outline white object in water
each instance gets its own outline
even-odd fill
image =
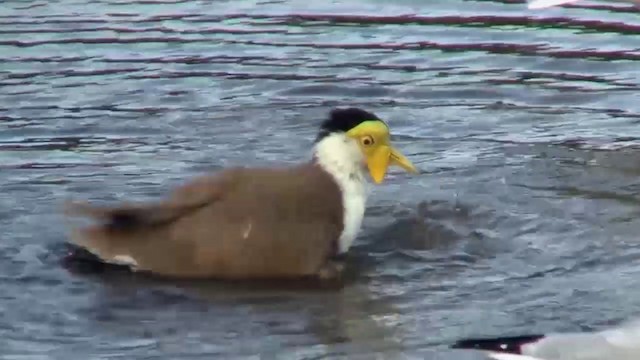
[[[528,8],[531,9],[540,9],[552,7],[565,4],[574,3],[579,1],[581,0],[534,0],[528,2]]]
[[[528,3],[528,9],[541,9],[567,4],[579,2],[581,0],[530,0]],[[608,0],[604,2],[623,2],[635,4],[636,6],[640,6],[640,0]]]
[[[525,355],[520,355],[504,353],[499,353],[491,352],[487,355],[492,359],[499,360],[545,360],[543,359],[542,359]]]
[[[635,319],[624,323],[617,327],[594,332],[572,333],[554,333],[542,335],[511,337],[480,340],[462,340],[455,348],[485,350],[491,358],[498,360],[640,360],[640,319]],[[501,353],[499,349],[506,349]]]
[[[640,359],[640,320],[634,320],[618,327],[590,333],[549,334],[535,343],[523,345],[521,354],[539,357],[550,360],[635,360]]]

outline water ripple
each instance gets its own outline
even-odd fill
[[[326,4],[297,0],[259,1],[115,0],[9,1],[0,10],[0,272],[0,346],[7,357],[84,359],[105,356],[176,358],[214,356],[370,357],[375,354],[391,358],[474,359],[478,357],[444,351],[444,344],[465,336],[531,332],[531,323],[545,331],[559,331],[571,326],[590,326],[636,313],[640,296],[637,235],[640,150],[639,11],[632,7],[584,3],[536,12],[527,11],[523,0],[425,2],[406,0],[383,4],[366,0],[350,0]],[[222,284],[173,283],[124,274],[77,274],[60,266],[66,232],[59,205],[68,198],[87,198],[99,201],[154,199],[190,176],[229,165],[261,165],[305,159],[319,123],[330,107],[347,104],[367,108],[390,122],[396,143],[421,170],[413,177],[392,169],[384,186],[375,186],[362,232],[350,257],[349,281],[343,290],[260,289]]]

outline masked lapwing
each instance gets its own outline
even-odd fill
[[[68,214],[86,216],[98,222],[92,225],[73,229],[70,237],[73,244],[96,257],[103,263],[125,265],[133,270],[171,277],[239,279],[289,278],[306,277],[326,278],[340,275],[343,263],[333,260],[348,252],[361,227],[367,198],[367,173],[376,185],[382,182],[389,166],[396,165],[412,173],[418,172],[413,164],[391,145],[389,126],[374,114],[358,108],[333,109],[320,126],[310,160],[293,166],[272,168],[235,167],[197,178],[180,186],[164,199],[149,203],[132,203],[109,207],[77,202],[67,204]]]

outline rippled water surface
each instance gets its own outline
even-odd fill
[[[462,337],[599,328],[640,314],[640,12],[624,5],[591,4],[529,12],[521,1],[345,0],[341,1],[5,0],[0,5],[0,318],[0,353],[3,359],[120,359],[289,358],[371,358],[482,359],[480,354],[448,350],[448,344]],[[318,124],[331,107],[351,104],[373,111],[390,123],[398,145],[422,171],[417,177],[394,171],[386,184],[374,188],[364,226],[351,255],[354,277],[342,290],[257,289],[209,283],[179,283],[119,274],[76,274],[60,265],[67,230],[59,206],[68,197],[105,201],[153,199],[189,177],[227,165],[286,163],[306,159]]]

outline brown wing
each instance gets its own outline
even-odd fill
[[[283,277],[315,274],[330,255],[342,228],[342,207],[339,189],[329,175],[311,164],[287,169],[235,169],[225,171],[216,176],[200,178],[180,188],[167,200],[156,204],[128,206],[104,209],[83,205],[73,208],[104,223],[77,231],[71,239],[107,261],[133,260],[139,269],[172,276],[236,278]]]

